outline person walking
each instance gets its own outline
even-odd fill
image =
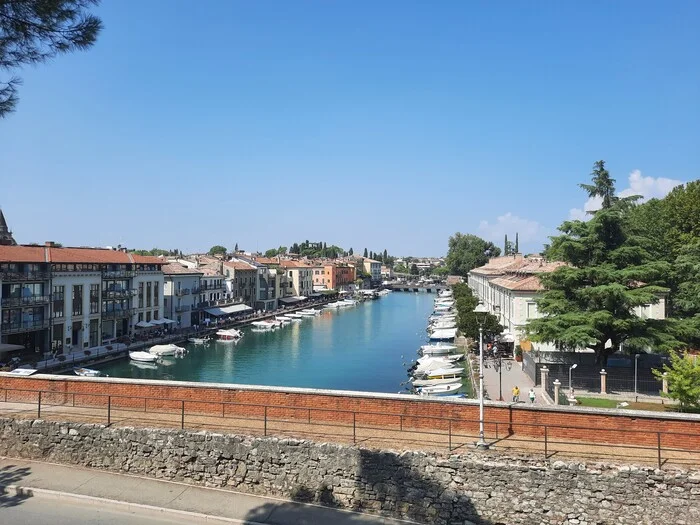
[[[535,392],[533,388],[530,388],[529,391],[529,396],[530,404],[533,405],[534,405],[536,396]]]
[[[517,403],[519,402],[520,390],[518,386],[517,385],[513,387],[512,392],[512,402]]]

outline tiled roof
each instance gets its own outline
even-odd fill
[[[515,291],[529,291],[536,292],[542,290],[543,287],[537,275],[510,275],[506,277],[500,277],[492,280],[491,284],[495,286],[500,286],[500,287]]]
[[[553,271],[562,266],[567,264],[559,261],[550,262],[541,257],[533,257],[525,258],[518,255],[516,256],[505,256],[490,259],[487,264],[477,268],[472,269],[470,273],[481,275],[505,275],[513,273],[528,274],[536,274],[549,272]]]
[[[228,262],[224,262],[223,264],[225,268],[229,268],[235,270],[243,271],[247,271],[256,270],[255,267],[245,262],[239,261],[232,261]]]
[[[199,270],[187,267],[181,264],[177,263],[168,263],[170,264],[165,264],[162,268],[163,273],[167,275],[180,274],[186,274],[193,275],[191,274],[201,275],[204,273]]]
[[[204,276],[210,276],[208,277],[217,276],[222,276],[222,274],[217,270],[211,268],[205,267],[201,268],[198,268],[199,272],[200,270]]]
[[[284,261],[281,261],[280,265],[285,268],[311,268],[314,266],[310,266],[310,265],[300,261],[282,260]]]
[[[156,257],[138,255],[121,251],[99,248],[64,248],[40,246],[0,246],[0,262],[53,263],[85,263],[108,264],[153,264],[164,265],[166,261]]]

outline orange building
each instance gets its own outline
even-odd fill
[[[323,286],[328,289],[337,289],[354,283],[355,279],[355,269],[353,265],[333,264],[325,264],[313,267],[313,283],[315,287]]]

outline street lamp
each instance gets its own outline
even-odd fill
[[[637,387],[638,373],[638,359],[640,354],[638,353],[636,354],[635,355],[635,369],[634,386],[635,402],[639,401],[638,400],[638,391]]]
[[[572,378],[572,370],[576,368],[578,364],[574,363],[576,364],[571,365],[569,369],[569,398],[573,398]]]
[[[484,386],[483,382],[484,376],[483,371],[484,367],[483,356],[483,327],[488,310],[480,301],[473,312],[479,325],[479,360],[480,364],[479,369],[479,403],[480,411],[479,422],[480,426],[479,433],[479,439],[476,445],[477,448],[484,449],[488,449],[489,445],[484,441]]]

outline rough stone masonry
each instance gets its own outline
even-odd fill
[[[557,461],[547,462],[525,457],[491,453],[468,452],[450,455],[370,450],[355,447],[291,439],[257,438],[200,432],[127,428],[107,428],[101,425],[24,420],[0,419],[0,455],[44,460],[189,483],[281,497],[411,519],[419,522],[452,525],[472,522],[484,524],[560,524],[581,525],[604,524],[676,524],[695,525],[700,523],[700,472]]]

